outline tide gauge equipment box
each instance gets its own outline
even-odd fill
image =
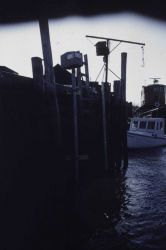
[[[105,41],[101,41],[101,42],[96,43],[95,47],[96,45],[96,52],[97,56],[105,56],[109,54],[109,47],[108,49],[107,45]]]
[[[78,68],[82,66],[83,66],[83,60],[82,53],[81,53],[78,51],[70,51],[72,52],[67,52],[62,55],[61,56],[61,66],[66,69],[69,69]]]

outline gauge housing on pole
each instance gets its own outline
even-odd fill
[[[67,69],[71,69],[78,68],[82,66],[83,66],[83,60],[82,53],[81,53],[78,51],[70,51],[72,52],[67,52],[62,55],[61,56],[61,64],[63,68]]]

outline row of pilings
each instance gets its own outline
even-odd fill
[[[0,128],[1,137],[0,142],[0,151],[1,201],[0,214],[2,235],[0,245],[0,249],[80,249],[90,236],[99,227],[106,225],[110,226],[112,215],[119,212],[123,196],[120,192],[120,183],[115,172],[119,173],[127,158],[126,149],[126,114],[125,103],[122,99],[123,85],[122,81],[114,82],[114,91],[110,92],[110,83],[102,83],[102,87],[96,82],[89,82],[89,87],[83,82],[75,90],[72,86],[72,79],[69,85],[61,83],[56,83],[56,94],[54,87],[46,88],[43,83],[43,72],[41,68],[41,60],[38,60],[37,67],[33,64],[34,79],[20,76],[14,73],[1,73],[0,84],[0,115],[1,119]],[[78,165],[76,170],[75,159],[75,135],[73,95],[74,89],[77,107],[78,137]],[[57,112],[57,102],[58,104],[58,115]],[[77,78],[75,78],[77,86]]]
[[[122,171],[125,171],[127,166],[126,140],[125,133],[128,125],[124,123],[125,116],[123,103],[116,99],[116,95],[110,92],[110,85],[107,83],[103,83],[103,89],[105,92],[105,116],[107,151],[107,156],[105,153],[105,139],[103,131],[103,114],[102,87],[96,83],[95,94],[82,86],[81,95],[78,93],[76,97],[77,102],[78,140],[77,156],[75,149],[75,140],[73,98],[72,88],[67,89],[66,98],[64,98],[64,91],[63,86],[59,86],[59,91],[58,98],[60,110],[62,139],[62,150],[61,154],[62,160],[60,164],[64,166],[64,173],[65,179],[62,186],[61,179],[59,184],[61,192],[60,196],[64,195],[65,205],[63,203],[66,217],[64,223],[67,228],[66,243],[71,249],[78,249],[97,228],[104,224],[106,219],[104,215],[106,211],[111,214],[116,214],[120,209],[121,202],[123,198],[120,193],[121,185],[120,180]],[[116,82],[117,86],[121,82]],[[106,224],[111,223],[107,221]],[[107,159],[107,165],[105,164]]]
[[[71,74],[71,80],[70,85],[56,84],[56,95],[54,88],[44,89],[43,93],[47,100],[50,110],[50,115],[56,124],[54,130],[56,141],[56,149],[54,154],[58,156],[58,163],[61,169],[59,178],[55,180],[58,185],[58,189],[57,196],[55,200],[56,205],[59,204],[55,215],[64,213],[65,217],[61,216],[59,221],[61,230],[60,236],[66,237],[66,246],[72,249],[80,247],[83,241],[98,227],[103,224],[105,211],[113,214],[120,210],[121,199],[119,178],[122,172],[126,170],[128,162],[127,145],[127,114],[126,91],[126,65],[127,53],[121,53],[121,80],[114,81],[112,93],[111,91],[111,84],[103,82],[100,86],[97,82],[91,82],[87,85],[85,81],[80,80],[74,69]],[[58,102],[58,116],[56,106]],[[66,226],[65,235],[63,230]]]

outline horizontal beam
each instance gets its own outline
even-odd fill
[[[86,35],[86,37],[91,38],[100,39],[108,41],[115,41],[120,42],[133,44],[145,46],[145,43],[140,43],[131,41],[123,40],[116,39],[110,38],[101,37],[95,36]]]

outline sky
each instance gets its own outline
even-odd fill
[[[86,39],[86,35],[98,36],[131,41],[145,43],[144,52],[140,45],[136,45],[121,43],[109,56],[109,69],[120,77],[121,63],[121,52],[127,52],[127,101],[131,101],[136,105],[140,105],[141,97],[141,89],[143,85],[153,84],[153,80],[149,78],[157,77],[161,78],[159,82],[166,85],[166,72],[165,68],[166,60],[166,23],[131,13],[120,13],[118,14],[102,15],[85,18],[76,16],[53,20],[49,20],[50,35],[53,59],[54,66],[60,62],[60,56],[67,51],[79,51],[84,54],[88,54],[90,80],[95,81],[103,64],[103,57],[96,57],[96,50],[94,45],[101,40],[93,39]],[[31,57],[37,56],[43,58],[42,51],[39,27],[38,22],[32,22],[13,25],[0,25],[0,65],[9,67],[17,72],[21,75],[32,77]],[[113,86],[113,81],[118,79],[109,71],[108,80]],[[119,43],[115,42],[110,42],[110,51]],[[100,83],[103,79],[103,71],[98,79]]]

